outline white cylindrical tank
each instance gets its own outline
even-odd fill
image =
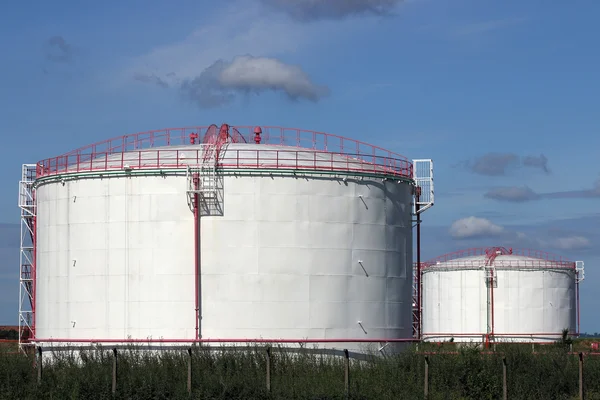
[[[468,341],[513,341],[546,342],[560,339],[564,329],[571,334],[577,333],[577,315],[578,311],[577,290],[578,271],[574,262],[549,257],[542,252],[516,251],[498,247],[472,252],[467,256],[450,259],[444,257],[422,264],[422,336],[424,340],[461,342]]]
[[[146,149],[128,138],[120,147],[126,151],[85,154],[80,151],[39,164],[39,175],[35,185],[37,207],[36,236],[35,339],[37,343],[109,342],[118,343],[151,339],[176,342],[204,339],[232,340],[241,339],[411,339],[412,230],[411,225],[412,180],[410,163],[388,157],[367,159],[361,156],[270,143],[248,143],[230,138],[226,143],[174,145]],[[199,216],[194,218],[194,195],[198,194]],[[199,176],[203,193],[193,182]],[[218,154],[217,168],[209,161]]]

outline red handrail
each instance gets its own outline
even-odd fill
[[[465,260],[464,258],[478,256],[490,257],[497,250],[501,250],[502,255],[509,254],[515,256],[529,257],[533,260],[523,260],[524,265],[529,266],[533,265],[546,266],[560,266],[570,269],[575,269],[575,263],[565,258],[548,252],[532,249],[522,248],[524,249],[514,249],[512,248],[508,251],[501,247],[483,247],[479,248],[472,248],[460,250],[439,256],[421,263],[423,268],[430,266],[434,266],[438,263],[447,263],[448,266],[455,266],[460,265],[469,266],[482,263],[478,261]],[[518,266],[519,261],[515,260],[503,262],[507,266]],[[495,259],[493,262],[498,263]]]
[[[411,161],[402,155],[359,141],[335,135],[298,129],[265,126],[260,127],[262,131],[261,144],[268,144],[264,150],[255,150],[254,161],[254,168],[285,168],[359,172],[377,172],[411,179],[413,168]],[[61,155],[38,162],[38,177],[68,172],[98,171],[123,168],[126,164],[133,168],[184,168],[190,163],[168,155],[174,151],[173,146],[190,146],[190,137],[204,137],[211,127],[207,127],[189,127],[158,130],[127,135],[88,145]],[[232,129],[244,142],[253,143],[255,126],[239,126]],[[238,150],[236,160],[224,161],[223,166],[237,166],[250,168],[252,164],[239,158],[241,154]],[[298,157],[300,152],[315,159],[312,167],[306,164],[306,160]],[[331,154],[330,168],[323,165],[323,155],[318,156],[314,154]],[[116,164],[114,158],[109,156],[121,153],[122,163]],[[265,165],[273,151],[273,146],[277,146],[276,157]],[[200,152],[197,147],[189,147],[191,151]],[[137,158],[139,162],[132,165],[132,158]],[[337,164],[347,163],[345,167]],[[294,156],[297,161],[291,163]],[[196,155],[197,161],[202,159]]]

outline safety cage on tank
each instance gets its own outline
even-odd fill
[[[414,273],[420,283],[418,294],[422,308],[421,340],[429,341],[482,342],[531,342],[544,343],[559,340],[566,332],[572,336],[579,336],[580,322],[579,285],[585,278],[583,261],[572,261],[543,251],[497,247],[473,248],[454,252],[414,265]]]
[[[349,178],[357,181],[378,179],[386,185],[391,182],[409,187],[411,199],[406,211],[411,223],[417,227],[417,260],[420,261],[420,214],[434,205],[433,164],[429,159],[410,160],[393,152],[355,140],[324,133],[276,127],[260,126],[235,127],[224,124],[219,126],[177,128],[127,135],[86,146],[34,164],[24,164],[19,185],[19,207],[21,211],[21,245],[19,311],[20,345],[31,343],[95,343],[158,342],[165,343],[222,342],[229,343],[263,340],[255,335],[221,338],[204,336],[202,332],[201,297],[198,292],[201,279],[199,269],[200,245],[195,246],[195,279],[194,334],[190,336],[149,338],[101,337],[41,337],[36,334],[36,311],[38,239],[38,201],[36,193],[41,185],[51,181],[63,186],[74,180],[118,176],[134,177],[155,174],[161,177],[175,175],[183,177],[185,200],[193,215],[195,235],[199,236],[201,218],[223,215],[223,173],[230,169],[235,177],[242,171],[248,171],[255,176],[271,176],[284,174],[295,178],[312,173],[330,177],[346,184]],[[282,335],[264,340],[300,343],[333,343],[362,342],[383,344],[413,340],[418,334],[418,299],[415,295],[416,284],[411,268],[408,268],[409,294],[407,301],[412,297],[408,313],[412,331],[407,333],[377,336],[367,334],[363,321],[354,321],[365,335],[361,337],[352,334],[309,338],[290,338]],[[362,261],[358,259],[357,264],[369,276]],[[359,194],[359,198],[368,210],[366,199]],[[78,260],[68,260],[73,268]],[[195,236],[195,244],[202,240]]]

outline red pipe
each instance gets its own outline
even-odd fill
[[[55,342],[72,343],[337,343],[373,343],[382,342],[405,343],[418,342],[417,339],[380,338],[378,339],[352,339],[348,338],[330,339],[262,339],[246,338],[218,339],[214,338],[200,339],[144,339],[67,339],[69,338],[62,339],[53,338],[49,339],[35,339],[39,343],[51,343]]]
[[[199,202],[198,195],[196,192],[194,195],[194,258],[195,270],[194,274],[195,278],[195,337],[197,341],[200,337],[200,317],[199,302],[200,304],[199,289],[200,263],[200,251],[199,247],[200,245],[199,241],[200,237],[199,233],[200,225]],[[195,190],[199,190],[199,176],[197,173],[193,175],[193,182]]]
[[[491,292],[491,335],[493,341],[495,327],[494,318],[494,271],[495,270],[491,269],[491,280],[490,284]]]
[[[421,276],[422,272],[420,263],[417,267],[418,279],[418,285],[417,289],[418,293],[418,316],[419,320],[418,327],[418,339],[421,340],[422,338],[422,285]]]
[[[37,218],[36,201],[35,192],[32,197],[33,197],[33,206],[36,211],[32,219],[32,229],[33,233],[32,242],[33,252],[32,259],[32,276],[33,280],[32,289],[32,301],[31,308],[32,312],[32,316],[31,335],[34,339],[36,335],[36,294],[37,270]]]
[[[199,269],[199,257],[198,240],[199,218],[198,205],[197,194],[195,194],[194,205],[194,250],[195,256],[194,254],[195,274],[194,272],[195,280],[195,336],[197,340],[199,337],[199,287],[198,283]]]
[[[576,272],[576,303],[577,323],[577,335],[581,334],[580,333],[580,309],[579,290],[579,286],[578,275]]]

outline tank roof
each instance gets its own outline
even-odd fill
[[[446,254],[422,263],[422,269],[452,269],[493,267],[520,268],[547,268],[554,269],[558,268],[569,269],[575,269],[575,262],[566,259],[546,252],[529,249],[517,249],[501,247],[490,247],[486,248],[473,248]]]
[[[402,155],[365,143],[335,135],[304,130],[274,127],[234,127],[224,124],[220,126],[178,128],[144,132],[115,138],[80,148],[56,157],[40,161],[37,165],[37,177],[76,172],[128,169],[184,168],[202,163],[205,148],[211,145],[218,150],[220,167],[266,169],[289,169],[349,172],[383,175],[413,180],[413,163]]]

